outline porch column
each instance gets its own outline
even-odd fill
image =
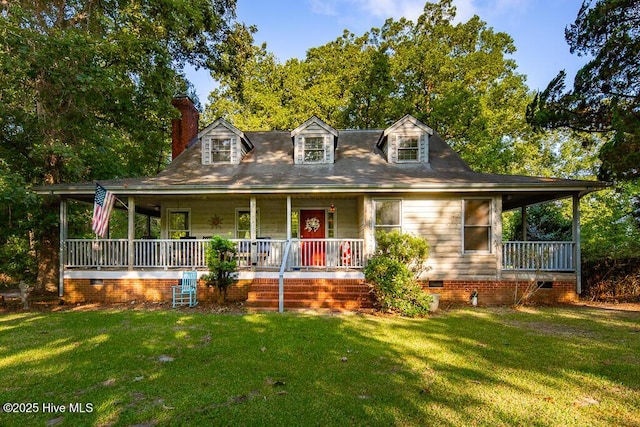
[[[257,216],[256,197],[252,196],[250,199],[250,228],[251,250],[251,265],[254,266],[257,264],[257,252],[256,250],[257,246],[256,242],[257,236]]]
[[[59,235],[59,295],[61,298],[64,294],[64,268],[66,259],[65,258],[65,245],[67,238],[68,230],[67,207],[67,201],[61,198],[60,203]]]
[[[527,211],[527,207],[526,205],[522,207],[521,208],[522,228],[523,241],[527,241],[527,232],[528,224]]]
[[[287,225],[287,240],[291,240],[292,236],[292,221],[291,223],[292,200],[290,195],[287,196],[286,207],[286,213],[287,217],[286,221]]]
[[[576,290],[577,294],[581,294],[582,290],[581,283],[581,256],[580,225],[580,195],[576,193],[573,197],[573,224],[572,231],[574,246],[573,251],[576,275]]]
[[[135,261],[134,245],[135,233],[135,201],[133,196],[129,196],[128,199],[128,270],[133,270]]]

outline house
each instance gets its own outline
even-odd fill
[[[543,286],[536,296],[548,302],[573,301],[580,292],[579,200],[584,194],[604,188],[602,182],[476,173],[432,129],[408,114],[386,129],[364,130],[337,130],[314,116],[291,131],[252,132],[239,129],[221,118],[198,132],[198,112],[188,98],[175,98],[172,104],[181,111],[181,118],[173,121],[172,163],[154,177],[100,181],[102,185],[128,204],[129,228],[128,239],[77,239],[67,235],[67,199],[93,203],[95,183],[50,185],[38,188],[38,194],[60,198],[61,268],[59,294],[68,301],[170,300],[170,288],[186,269],[205,274],[204,246],[213,234],[233,239],[238,244],[239,279],[227,295],[255,307],[276,308],[313,307],[356,308],[370,305],[368,290],[363,281],[363,267],[374,250],[376,230],[398,230],[426,237],[431,247],[429,270],[423,278],[429,291],[439,293],[442,301],[466,302],[473,291],[478,290],[480,304],[512,304],[515,293],[533,282]],[[560,242],[507,242],[502,240],[502,213],[530,205],[565,198],[573,200],[573,241]],[[134,211],[160,219],[160,236],[135,236]],[[211,297],[211,290],[202,284],[198,291],[200,300]]]

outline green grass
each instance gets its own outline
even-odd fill
[[[0,412],[0,426],[42,425],[51,420],[72,426],[131,425],[313,425],[500,426],[640,426],[640,313],[583,308],[539,308],[520,311],[505,309],[455,309],[427,319],[413,319],[351,315],[338,316],[291,314],[214,315],[186,310],[135,310],[0,313],[0,402],[38,403],[39,413],[23,414]],[[44,404],[66,405],[73,403],[91,404],[93,411],[83,413],[44,413]],[[174,359],[163,362],[162,355]]]

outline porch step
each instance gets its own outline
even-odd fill
[[[334,310],[354,310],[373,307],[369,288],[365,283],[353,284],[328,284],[292,285],[285,284],[284,293],[284,309],[298,309],[307,308],[311,309],[322,308]],[[278,283],[274,284],[256,284],[251,286],[246,303],[247,308],[262,310],[277,310],[279,305],[279,296]]]

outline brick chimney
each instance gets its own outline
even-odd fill
[[[197,136],[198,132],[199,113],[190,98],[186,96],[181,96],[173,98],[171,104],[181,112],[181,118],[172,119],[172,160],[178,156],[186,149],[188,144]]]

